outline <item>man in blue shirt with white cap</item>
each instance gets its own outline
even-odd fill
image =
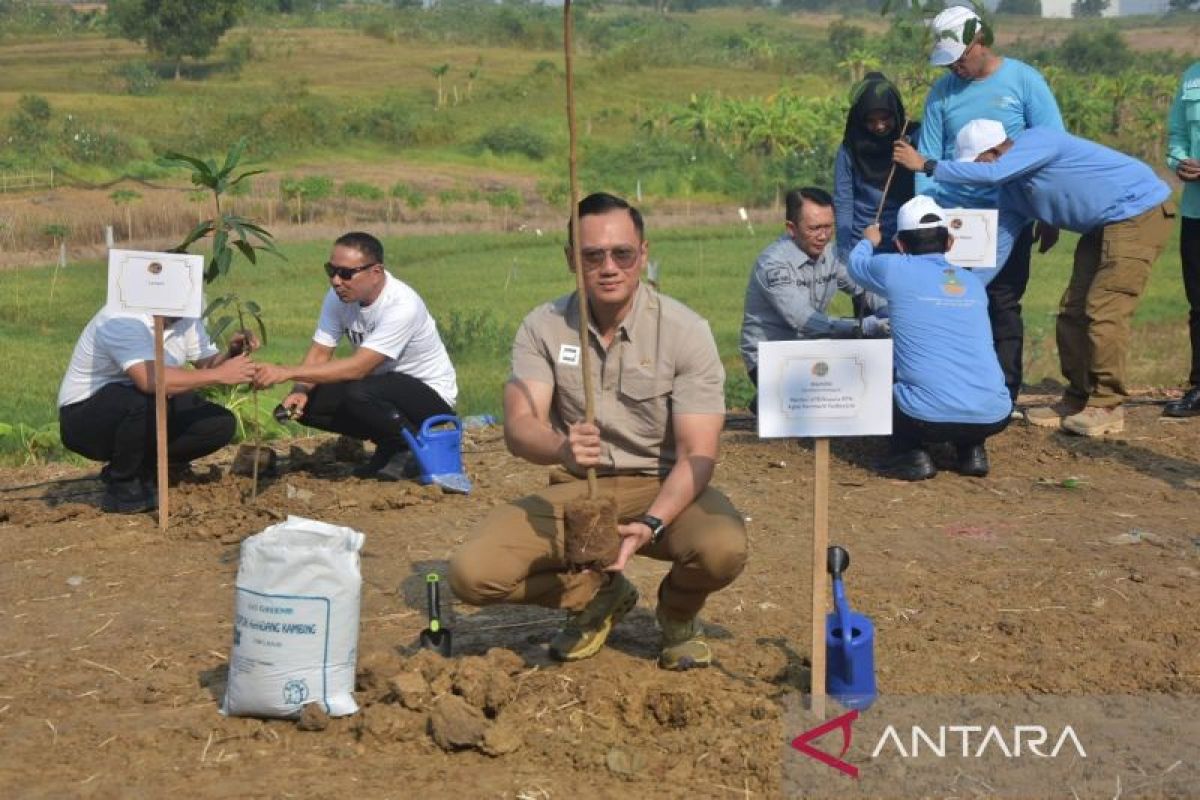
[[[899,254],[873,255],[882,239],[878,225],[869,226],[850,255],[849,273],[858,284],[886,298],[891,312],[895,373],[891,458],[884,468],[889,475],[905,480],[921,480],[935,476],[937,471],[925,443],[950,442],[956,446],[956,470],[963,475],[982,478],[990,471],[984,441],[1005,429],[1010,420],[1012,403],[993,348],[987,313],[986,278],[949,263],[944,256],[953,243],[944,212],[932,199],[918,195],[898,209],[896,244]]]
[[[1000,122],[1011,137],[1034,126],[1065,128],[1055,99],[1043,76],[1033,67],[1017,59],[997,54],[992,48],[993,33],[988,22],[963,5],[954,5],[939,13],[930,24],[934,43],[929,62],[948,71],[932,85],[925,101],[918,150],[940,160],[953,159],[956,135],[972,119],[987,118]],[[987,288],[993,342],[1012,399],[1016,401],[1022,382],[1023,342],[1022,300],[1028,281],[1032,245],[1040,240],[1040,253],[1048,250],[1058,233],[1047,226],[1026,224],[1015,232],[1012,250]],[[992,187],[947,183],[919,173],[915,177],[915,193],[930,196],[943,208],[997,208],[997,192]]]
[[[1125,373],[1132,318],[1154,263],[1170,235],[1176,213],[1170,189],[1145,163],[1096,143],[1051,128],[1033,127],[1013,140],[995,120],[981,119],[970,122],[957,137],[956,162],[929,160],[901,141],[894,147],[896,162],[944,182],[999,187],[1000,210],[1082,234],[1075,251],[1073,273],[1060,302],[1056,333],[1062,371],[1069,384],[1063,398],[1053,406],[1028,410],[1027,419],[1035,425],[1058,426],[1070,433],[1092,436],[1121,432],[1124,427],[1123,401],[1127,394]]]

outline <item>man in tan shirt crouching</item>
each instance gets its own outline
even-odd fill
[[[697,617],[709,594],[730,584],[741,573],[747,555],[743,518],[723,494],[709,486],[724,420],[724,371],[706,320],[640,281],[648,257],[642,217],[637,210],[616,196],[596,193],[579,202],[580,240],[589,311],[597,423],[585,424],[576,293],[537,308],[526,317],[514,342],[512,375],[504,391],[505,437],[510,452],[535,464],[554,465],[548,489],[493,510],[451,560],[450,582],[459,599],[474,605],[520,603],[567,609],[572,614],[551,643],[551,654],[567,662],[595,656],[613,628],[637,603],[638,591],[621,573],[633,553],[674,563],[658,590],[657,618],[663,636],[659,665],[670,670],[707,666],[713,659]],[[568,572],[564,558],[564,505],[587,494],[585,472],[595,466],[602,493],[616,497],[622,542],[618,560],[606,571]]]

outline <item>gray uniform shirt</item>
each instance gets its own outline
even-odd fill
[[[750,277],[746,293],[740,345],[742,356],[748,371],[757,368],[757,343],[763,341],[832,338],[849,338],[857,335],[858,325],[855,320],[828,316],[824,313],[838,288],[854,297],[864,291],[851,281],[844,265],[836,257],[836,249],[831,242],[817,259],[812,259],[800,249],[789,236],[783,235],[760,253]]]

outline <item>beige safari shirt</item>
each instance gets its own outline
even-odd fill
[[[724,414],[724,371],[708,322],[684,305],[643,284],[639,288],[633,305],[606,352],[593,326],[590,337],[597,423],[605,446],[598,474],[637,474],[666,475],[676,459],[672,414]],[[569,424],[584,421],[585,410],[576,296],[574,292],[533,310],[524,320],[514,342],[511,377],[520,380],[554,385],[550,422],[554,429],[565,434]]]

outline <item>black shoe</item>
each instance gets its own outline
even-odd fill
[[[368,461],[353,468],[352,473],[355,477],[364,478],[371,478],[376,476],[390,461],[392,457],[403,451],[391,448],[386,448],[377,446],[372,456]]]
[[[109,481],[100,506],[104,512],[111,513],[133,514],[151,511],[157,508],[157,498],[155,492],[140,479],[136,478],[128,480]]]
[[[1188,390],[1181,399],[1172,401],[1165,404],[1162,414],[1168,417],[1188,417],[1200,415],[1200,384]]]
[[[395,481],[414,478],[418,476],[420,471],[419,466],[409,450],[394,450],[377,447],[372,457],[367,463],[355,468],[352,473],[358,478],[375,478],[388,481]]]
[[[961,475],[973,477],[986,477],[990,470],[986,448],[982,443],[977,445],[961,445],[957,447],[957,470]]]
[[[896,454],[887,459],[883,466],[883,470],[888,476],[907,481],[918,481],[932,478],[937,474],[937,470],[928,452],[923,448],[919,447]]]
[[[420,465],[410,451],[402,451],[392,456],[387,463],[375,475],[376,479],[388,481],[410,480],[417,478],[420,474]]]

